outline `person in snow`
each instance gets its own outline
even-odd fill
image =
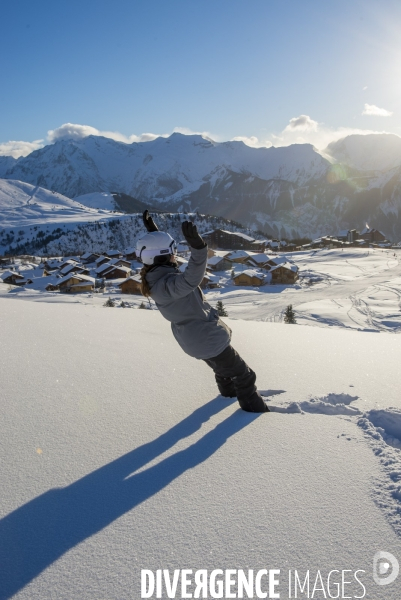
[[[188,355],[205,361],[207,365],[213,369],[220,394],[225,397],[236,397],[242,409],[249,412],[260,413],[269,411],[255,384],[256,375],[234,349],[231,345],[231,330],[219,317],[217,310],[208,304],[199,286],[205,274],[208,255],[207,245],[197,231],[196,225],[188,221],[182,222],[182,232],[191,250],[191,256],[184,272],[180,273],[175,259],[176,249],[175,240],[167,233],[159,231],[147,209],[143,214],[143,220],[148,233],[138,240],[136,247],[136,257],[145,266],[140,270],[142,295],[152,298],[163,317],[170,321],[173,334],[180,346]]]

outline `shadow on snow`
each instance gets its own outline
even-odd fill
[[[165,452],[181,440],[199,430],[202,424],[228,406],[227,402],[218,397],[210,401],[154,440],[135,449],[64,488],[52,489],[25,504],[0,520],[0,600],[6,600],[19,591],[65,553],[163,489],[186,471],[202,463],[217,451],[227,440],[249,424],[260,415],[236,411],[197,441],[187,448],[177,452],[145,470],[135,473],[139,469]]]

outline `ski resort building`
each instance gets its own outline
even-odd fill
[[[264,249],[265,244],[256,240],[248,235],[238,232],[231,232],[221,229],[217,229],[209,233],[201,235],[211,248],[218,248],[230,250],[235,250],[239,249],[246,250],[250,250],[256,252]]]
[[[107,279],[113,279],[126,278],[131,275],[131,270],[129,267],[121,266],[110,266],[109,268],[97,274],[101,277]]]
[[[100,256],[99,254],[95,253],[87,252],[81,256],[81,259],[84,263],[89,264],[95,262]]]
[[[235,263],[245,264],[249,259],[251,255],[248,251],[242,250],[238,250],[228,253],[226,257],[230,262]]]
[[[299,278],[298,271],[298,267],[289,263],[283,263],[271,268],[270,270],[271,276],[271,282],[274,283],[292,284],[296,282]]]
[[[58,288],[60,292],[65,293],[76,293],[89,292],[93,291],[95,283],[95,279],[86,275],[78,274],[67,275],[67,276],[59,281],[54,287]]]
[[[210,258],[209,258],[207,262],[207,267],[212,270],[215,271],[219,271],[228,270],[232,268],[232,263],[224,256],[214,256]]]
[[[29,281],[30,282],[32,281],[30,280],[26,280],[24,276],[17,272],[13,271],[6,271],[2,273],[0,273],[0,278],[2,279],[3,283],[14,285],[23,285]]]
[[[140,290],[141,281],[140,277],[136,275],[124,279],[124,281],[118,284],[118,286],[123,294],[130,294],[141,295],[141,288]]]
[[[234,285],[239,286],[260,286],[265,282],[265,278],[260,274],[254,270],[248,269],[234,276],[233,279]]]
[[[370,243],[378,243],[387,241],[383,233],[376,229],[367,227],[365,229],[361,231],[360,235],[360,239],[363,239]]]
[[[124,250],[124,255],[127,260],[131,261],[136,259],[136,255],[135,248],[133,247],[129,247]]]

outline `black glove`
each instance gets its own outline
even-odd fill
[[[143,221],[144,225],[148,232],[151,232],[158,231],[158,227],[157,226],[154,222],[152,217],[149,215],[149,211],[145,210],[143,214]]]
[[[197,231],[197,227],[192,222],[188,221],[184,221],[182,224],[182,232],[187,242],[192,248],[197,249],[201,249],[207,246],[207,245]]]

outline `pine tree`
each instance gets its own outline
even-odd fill
[[[143,301],[142,301],[139,307],[137,308],[141,309],[145,309],[147,308]]]
[[[228,315],[226,309],[221,300],[219,300],[218,302],[217,300],[216,308],[218,312],[219,316],[227,317]]]
[[[293,311],[292,304],[291,304],[287,306],[287,307],[284,314],[284,322],[287,323],[292,324],[296,324],[296,322],[295,315]]]
[[[105,307],[115,307],[115,301],[110,297],[109,297],[104,304]]]

